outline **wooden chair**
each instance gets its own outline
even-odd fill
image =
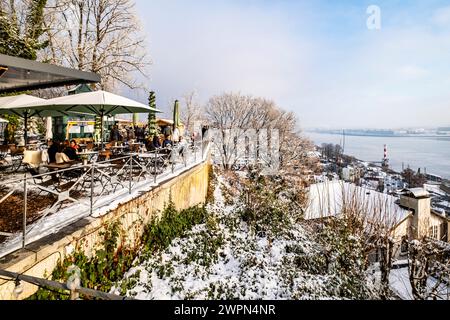
[[[99,162],[104,161],[106,161],[110,159],[111,155],[111,151],[109,150],[103,150],[105,151],[100,151],[98,156],[98,160]]]
[[[11,153],[11,154],[17,151],[17,146],[14,144],[9,144],[8,147]]]
[[[88,151],[92,151],[94,148],[94,144],[93,142],[89,142],[86,144],[86,148]]]
[[[130,147],[130,151],[133,152],[139,152],[140,148],[140,145],[138,144],[131,144]]]
[[[22,165],[22,161],[24,154],[24,147],[18,147],[14,144],[9,144],[8,147],[10,152],[11,158],[9,162],[8,170],[12,172],[15,172],[19,170]]]
[[[25,151],[25,147],[21,146],[22,147],[18,147],[15,145],[10,145],[11,156],[12,155],[23,155],[24,151]]]
[[[7,145],[0,145],[0,160],[1,160],[5,159],[9,152],[9,146]]]

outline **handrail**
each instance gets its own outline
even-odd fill
[[[130,155],[138,155],[142,153],[130,153],[128,154],[117,158],[106,160],[99,162],[95,162],[90,164],[84,165],[80,164],[82,163],[77,163],[81,165],[76,164],[72,167],[64,169],[58,170],[53,171],[31,176],[32,177],[27,177],[27,179],[32,178],[39,178],[55,174],[58,174],[63,173],[77,169],[86,168],[91,168],[93,165],[98,164],[105,164],[110,163],[114,161],[124,160],[130,158]],[[14,184],[20,182],[21,182],[26,178],[17,178],[19,179],[11,180],[7,181],[3,183],[0,184],[4,185],[9,184]],[[171,150],[173,149],[165,148],[160,148],[162,149],[157,149],[158,152],[165,150]],[[156,152],[156,150],[155,150],[151,150],[153,151],[148,151],[144,153],[151,154]]]
[[[0,276],[8,277],[13,281],[18,280],[27,282],[35,285],[41,287],[48,287],[56,289],[61,290],[75,291],[77,293],[82,294],[87,296],[104,300],[136,300],[131,298],[103,292],[100,291],[82,287],[79,287],[73,290],[66,284],[50,280],[35,277],[26,275],[19,274],[14,272],[3,270],[0,269]]]

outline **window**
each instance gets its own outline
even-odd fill
[[[429,236],[434,239],[439,240],[438,233],[438,226],[431,226],[429,232]]]

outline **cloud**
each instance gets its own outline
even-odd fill
[[[169,111],[172,100],[196,89],[203,103],[212,95],[228,91],[237,91],[273,99],[282,107],[296,112],[303,127],[320,126],[398,126],[419,125],[423,122],[443,125],[450,117],[450,110],[444,107],[447,103],[450,84],[450,33],[432,28],[432,24],[445,24],[446,13],[449,9],[442,8],[423,13],[419,20],[416,16],[423,11],[413,6],[406,8],[381,5],[383,24],[381,31],[369,31],[366,27],[366,5],[297,2],[227,1],[198,1],[192,2],[155,0],[150,2],[138,1],[139,12],[148,33],[150,55],[154,63],[148,88],[157,91],[158,107]],[[406,17],[414,23],[402,24]]]
[[[281,99],[285,94],[304,81],[303,77],[310,72],[308,62],[313,42],[300,40],[301,35],[293,34],[281,17],[275,16],[269,12],[252,7],[221,5],[203,8],[194,4],[190,9],[185,7],[172,11],[170,4],[158,3],[157,9],[148,25],[150,41],[150,51],[154,62],[151,85],[156,87],[165,100],[181,96],[188,91],[196,89],[204,100],[214,94],[219,94],[225,91],[237,91]]]
[[[404,76],[408,79],[418,79],[422,78],[427,75],[428,75],[428,71],[426,69],[419,66],[409,65],[405,65],[407,66],[404,66],[399,69],[399,73]]]
[[[448,7],[444,7],[437,9],[432,17],[432,23],[433,23],[438,26],[445,27],[450,27],[450,6],[446,6]]]

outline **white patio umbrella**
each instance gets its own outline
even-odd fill
[[[20,95],[10,96],[0,98],[0,114],[16,115],[24,119],[24,136],[25,146],[27,143],[28,134],[27,130],[28,122],[29,117],[38,115],[39,116],[46,116],[50,115],[49,112],[40,109],[32,110],[22,106],[44,101],[46,100],[40,98],[24,94]],[[45,115],[42,114],[45,113]]]
[[[53,110],[61,112],[94,114],[101,117],[101,138],[102,150],[103,148],[103,120],[104,116],[113,116],[119,114],[146,113],[153,112],[162,112],[159,110],[148,106],[139,102],[114,94],[104,91],[95,91],[91,92],[77,94],[51,99],[33,104],[31,108],[44,108],[47,110]]]
[[[63,116],[67,116],[71,115],[71,112],[67,112],[60,108],[52,108],[45,106],[45,102],[48,100],[24,94],[20,95],[10,96],[0,98],[0,115],[3,114],[16,115],[24,119],[24,136],[25,146],[27,143],[28,134],[27,130],[28,120],[30,117],[37,116],[44,118],[44,117]]]

